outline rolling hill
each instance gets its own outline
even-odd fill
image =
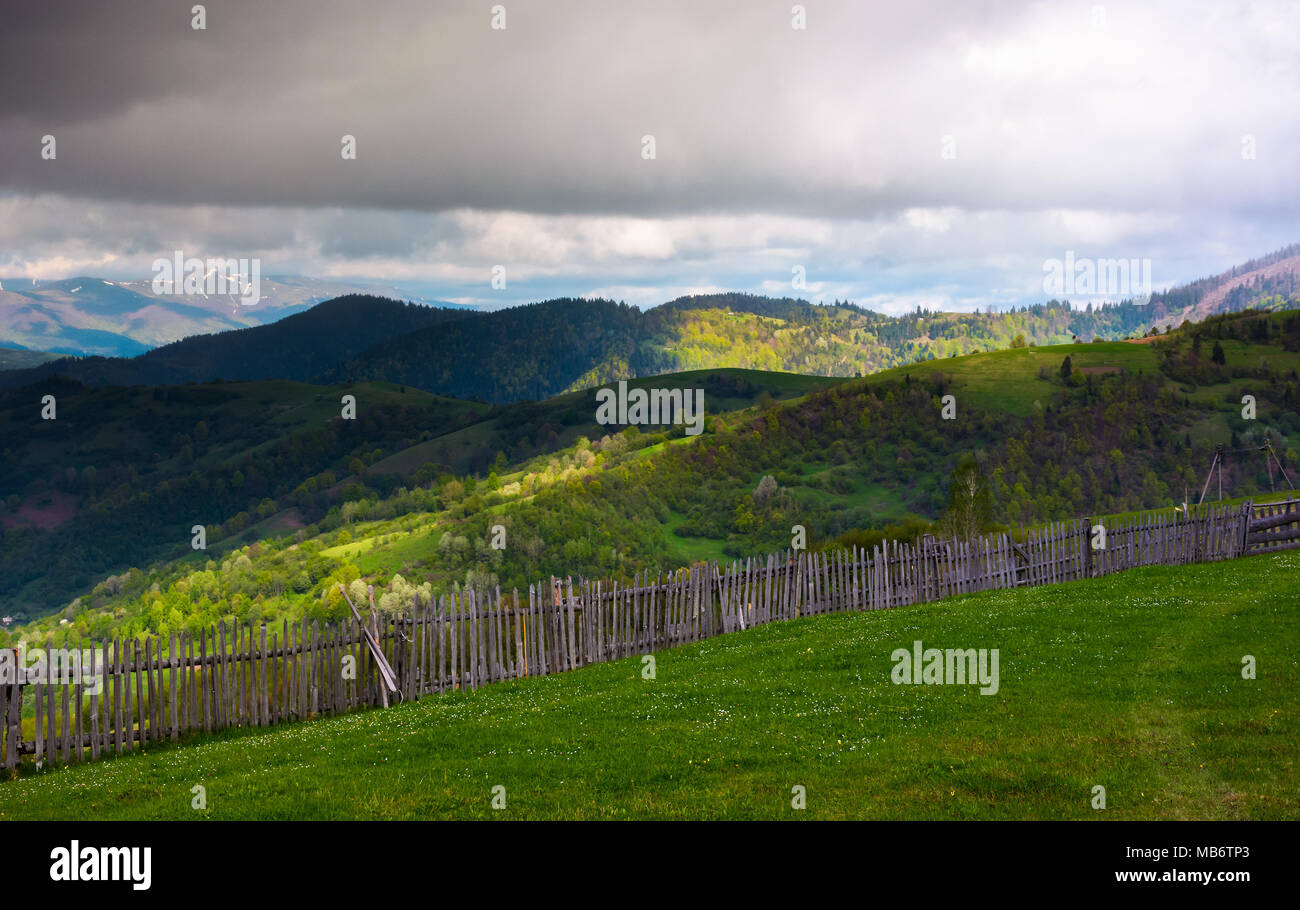
[[[689,370],[736,368],[849,377],[898,365],[1005,347],[1019,334],[1032,343],[1070,342],[1082,323],[1105,326],[1119,337],[1145,325],[1149,312],[1131,304],[1077,312],[1064,303],[1052,303],[996,314],[919,312],[895,318],[847,304],[816,305],[800,300],[726,294],[682,298],[644,312],[611,301],[563,299],[498,311],[445,328],[424,329],[383,341],[319,377],[328,382],[385,378],[455,397],[475,397],[500,403],[551,396],[619,379]]]
[[[388,495],[402,487],[426,486],[441,477],[489,472],[494,465],[554,452],[586,433],[596,436],[594,392],[577,393],[549,401],[500,407],[440,397],[390,383],[362,383],[330,387],[280,380],[211,383],[158,387],[89,387],[56,378],[39,385],[0,393],[0,436],[7,470],[0,479],[0,611],[22,619],[45,614],[114,573],[153,561],[195,555],[188,547],[193,524],[208,525],[211,545],[222,551],[328,519],[368,489]],[[672,379],[705,387],[709,412],[790,398],[838,381],[811,377],[723,372],[713,375],[686,374]],[[41,400],[47,393],[57,400],[57,419],[40,420]],[[356,397],[357,419],[340,420],[342,395]]]
[[[951,495],[949,476],[972,463],[989,494],[989,523],[1013,529],[1049,520],[1167,507],[1195,497],[1218,444],[1234,449],[1223,474],[1228,495],[1252,495],[1285,488],[1257,450],[1268,439],[1295,475],[1300,452],[1300,313],[1222,315],[1143,345],[1109,342],[1016,349],[944,359],[848,381],[729,371],[665,377],[659,383],[690,379],[716,400],[702,436],[684,436],[681,427],[597,427],[591,392],[502,407],[438,399],[390,385],[375,386],[389,399],[421,402],[413,407],[368,407],[376,424],[353,436],[336,425],[285,435],[255,418],[277,400],[269,390],[242,392],[242,384],[193,388],[194,396],[238,395],[240,410],[207,430],[220,440],[235,432],[257,432],[264,448],[236,439],[200,472],[184,459],[197,457],[196,429],[175,441],[156,478],[127,485],[67,474],[51,450],[33,449],[18,460],[33,466],[20,478],[26,497],[64,493],[97,497],[67,528],[6,530],[4,578],[28,580],[7,590],[0,606],[22,605],[26,618],[63,603],[60,614],[25,625],[21,634],[72,640],[113,630],[139,631],[208,623],[225,616],[336,618],[343,606],[335,587],[363,576],[379,585],[525,584],[550,574],[618,577],[698,560],[759,554],[788,545],[793,524],[804,525],[812,548],[916,538],[944,515]],[[184,551],[198,503],[211,503],[208,554]],[[143,550],[151,522],[170,523],[172,552]],[[489,547],[490,528],[500,523],[509,531],[506,550]],[[1257,419],[1242,419],[1242,395],[1257,397]],[[80,558],[57,576],[29,568]],[[942,416],[947,394],[957,408],[951,421]],[[88,589],[94,567],[111,576]],[[444,412],[432,429],[425,407]],[[335,409],[332,389],[319,416]]]

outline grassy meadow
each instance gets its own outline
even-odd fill
[[[886,611],[813,617],[773,624],[657,654],[655,679],[644,679],[639,656],[558,675],[425,698],[416,703],[263,731],[234,731],[67,769],[33,773],[0,784],[0,818],[109,819],[487,819],[1277,819],[1300,815],[1300,616],[1300,554],[1291,553],[1194,566],[1144,569],[1061,585],[990,592]],[[982,696],[974,686],[894,685],[890,655],[918,639],[935,648],[998,648],[1001,681],[996,694]],[[1106,787],[1107,809],[1092,809],[1092,787]],[[1257,659],[1257,679],[1242,679],[1244,655]],[[806,809],[790,807],[794,786],[806,787]],[[206,788],[207,809],[191,808],[196,785]],[[505,808],[490,807],[496,786],[505,787]]]

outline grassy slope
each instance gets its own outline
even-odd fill
[[[983,408],[1024,416],[1033,412],[1035,400],[1047,405],[1058,386],[1038,378],[1040,367],[1046,367],[1055,374],[1066,356],[1070,356],[1074,368],[1113,368],[1124,371],[1153,373],[1158,370],[1158,358],[1150,345],[1121,342],[1099,342],[1084,344],[1067,344],[995,351],[898,367],[870,375],[868,382],[895,381],[908,373],[918,378],[937,372],[952,376],[960,389],[969,394],[971,403]]]
[[[705,394],[706,413],[734,416],[754,406],[765,391],[777,402],[793,404],[811,392],[849,381],[839,378],[728,368],[691,371],[629,380],[629,387],[694,389],[720,376],[749,383],[748,394]],[[323,552],[326,557],[355,560],[365,572],[398,571],[407,559],[424,555],[444,530],[431,522],[435,516],[422,516],[422,521],[411,530],[393,530],[390,522],[375,522],[376,533],[389,535],[392,539],[377,547],[375,537],[366,537],[366,526],[350,528],[356,539],[351,543],[327,548]],[[435,454],[449,447],[463,449],[485,445],[503,418],[490,418],[397,452],[372,464],[369,473],[409,475],[425,465]],[[671,559],[684,563],[699,559],[724,559],[721,541],[680,537],[672,533],[685,517],[676,514],[663,531]],[[576,407],[594,417],[594,391],[588,390],[558,396],[537,404],[558,424],[561,412]],[[571,446],[579,436],[598,438],[622,427],[602,427],[590,419],[562,428],[556,450]],[[677,437],[639,451],[637,457],[652,457],[668,446],[692,444],[694,437]],[[528,471],[514,470],[501,475],[502,484],[521,479]]]
[[[639,658],[400,706],[259,733],[242,732],[0,784],[2,818],[780,818],[1295,818],[1300,811],[1297,759],[1300,754],[1299,553],[1189,567],[1147,569],[1065,585],[984,594],[877,613],[824,616],[767,626],[659,654],[655,681],[641,679]],[[973,687],[891,685],[891,652],[919,638],[929,647],[1000,648],[1001,689],[981,697]],[[790,810],[790,788],[807,787],[807,811]],[[1091,787],[1107,787],[1108,811],[1090,809]],[[1241,680],[1241,657],[1258,658],[1258,680]],[[196,783],[207,788],[207,811],[189,808]],[[507,789],[507,809],[489,809],[492,786]]]

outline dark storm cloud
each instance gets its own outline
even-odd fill
[[[508,28],[493,30],[490,3],[370,2],[208,2],[206,31],[192,30],[190,2],[95,2],[18,5],[0,32],[0,55],[8,72],[0,98],[0,185],[14,190],[181,204],[346,206],[437,211],[462,207],[560,213],[784,212],[829,217],[860,217],[918,205],[1031,210],[1049,206],[1142,209],[1165,204],[1250,208],[1296,187],[1295,169],[1278,166],[1278,149],[1297,136],[1278,104],[1296,92],[1294,65],[1278,60],[1263,83],[1259,60],[1273,55],[1268,21],[1250,22],[1225,36],[1212,15],[1199,20],[1180,5],[1114,6],[1104,29],[1089,21],[1091,6],[990,3],[807,4],[808,30],[792,29],[789,5],[745,2],[505,3]],[[1265,151],[1242,181],[1238,146],[1246,132],[1256,132]],[[40,159],[40,139],[48,132],[59,142],[57,163]],[[340,140],[345,133],[357,137],[358,160],[340,160]],[[640,157],[645,134],[656,137],[656,161]],[[944,135],[955,136],[957,158],[939,156]],[[1214,43],[1211,57],[1190,53],[1198,41]],[[1187,80],[1207,83],[1199,98],[1187,90]],[[1260,172],[1273,179],[1270,193],[1261,192]]]
[[[1069,248],[1120,256],[1166,255],[1226,264],[1296,238],[1300,133],[1299,7],[1288,3],[1216,3],[808,2],[806,31],[791,28],[791,3],[715,0],[505,1],[508,28],[491,29],[492,3],[419,0],[216,0],[206,3],[207,30],[190,28],[192,0],[5,3],[0,25],[0,273],[52,276],[73,270],[139,272],[157,247],[261,255],[286,270],[442,281],[469,300],[491,264],[509,263],[518,289],[563,287],[652,300],[656,294],[724,286],[779,290],[797,262],[824,277],[810,295],[865,297],[903,284],[872,284],[884,264],[907,262],[936,275],[931,290],[909,296],[927,304],[1032,294],[1041,258]],[[356,136],[358,160],[340,158],[342,135]],[[40,157],[45,134],[57,138],[57,160]],[[640,156],[645,133],[656,138],[656,160]],[[974,286],[990,270],[1001,275],[995,291]]]

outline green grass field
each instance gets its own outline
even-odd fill
[[[1021,416],[1032,414],[1035,401],[1045,405],[1049,403],[1056,388],[1051,382],[1038,378],[1039,370],[1045,367],[1055,374],[1066,356],[1070,357],[1074,368],[1155,373],[1160,361],[1151,345],[1122,342],[1096,342],[1085,344],[1067,344],[992,351],[953,358],[931,360],[893,368],[872,374],[863,381],[870,383],[901,380],[906,373],[919,379],[938,372],[952,377],[963,394],[976,406]]]
[[[64,770],[39,772],[0,784],[0,818],[19,818],[417,818],[508,818],[1221,819],[1300,817],[1300,615],[1300,553],[1188,567],[1142,569],[1102,579],[976,595],[882,612],[814,617],[753,629],[658,654],[656,679],[642,679],[640,658],[424,700],[411,704],[259,732],[240,731]],[[918,639],[936,648],[998,648],[1001,688],[992,696],[966,686],[893,685],[890,654]],[[806,787],[807,809],[791,809],[791,788]],[[1108,808],[1091,809],[1092,787],[1106,787]],[[1257,659],[1258,678],[1241,678],[1243,655]],[[207,809],[190,808],[195,785],[206,788]],[[505,787],[505,809],[490,808],[494,786]]]

